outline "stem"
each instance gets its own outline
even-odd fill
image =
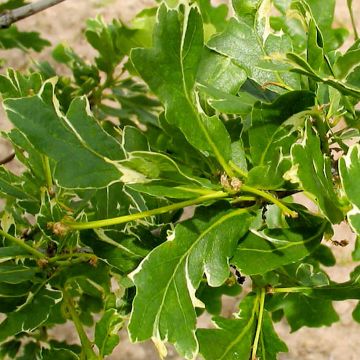
[[[354,33],[354,37],[355,41],[359,39],[359,35],[358,34],[355,20],[352,7],[352,0],[347,0],[347,4],[350,16],[353,29]]]
[[[25,243],[24,241],[13,236],[0,229],[0,236],[2,236],[9,240],[10,241],[21,247],[37,258],[40,259],[44,259],[46,258],[45,254],[42,253],[31,246]]]
[[[294,211],[290,209],[279,200],[272,195],[264,191],[246,185],[242,185],[240,190],[254,194],[255,194],[271,202],[279,207],[283,212],[285,216],[289,216],[293,218],[295,218],[299,215]]]
[[[274,86],[279,87],[285,89],[289,91],[292,91],[293,89],[284,83],[282,82],[274,82],[270,81],[265,83],[260,87],[265,90],[270,86]]]
[[[91,253],[74,253],[72,254],[64,254],[52,257],[48,261],[49,265],[51,263],[57,263],[62,260],[66,260],[70,258],[70,259],[74,257],[78,259],[82,259],[84,261],[89,260],[95,257],[95,255]],[[71,263],[71,260],[70,261]]]
[[[304,293],[308,292],[312,290],[312,288],[308,287],[290,287],[286,288],[273,288],[269,289],[269,292],[272,293]]]
[[[256,332],[253,345],[252,354],[252,360],[256,360],[258,358],[256,357],[260,336],[262,327],[264,308],[265,298],[266,292],[264,287],[260,291],[260,300],[258,318]]]
[[[81,342],[82,348],[82,352],[86,355],[86,359],[89,360],[93,360],[98,359],[98,358],[93,349],[93,346],[91,342],[87,336],[83,327],[81,323],[81,321],[75,309],[75,307],[72,299],[69,295],[67,291],[63,288],[63,295],[64,301],[70,314],[79,336]]]
[[[52,188],[53,184],[51,170],[49,158],[46,156],[42,156],[42,161],[44,169],[45,176],[47,187],[50,193],[51,191],[52,193]]]
[[[0,15],[0,28],[7,28],[14,23],[46,9],[66,0],[40,0],[36,2],[31,4],[30,4],[11,10],[5,12]]]
[[[169,212],[175,210],[180,209],[185,207],[202,203],[206,201],[218,199],[227,197],[229,195],[222,191],[218,191],[211,194],[206,195],[198,197],[198,198],[181,202],[162,207],[133,214],[107,219],[93,221],[87,222],[73,222],[63,221],[63,224],[74,230],[92,229],[110,226],[117,225],[144,218]]]
[[[232,199],[231,204],[236,204],[241,202],[256,201],[257,199],[256,197],[252,196],[238,196],[240,197],[236,197],[233,201]]]

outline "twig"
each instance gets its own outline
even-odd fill
[[[3,165],[8,163],[12,161],[15,157],[15,152],[12,152],[12,153],[5,157],[4,159],[0,160],[0,165]]]
[[[8,28],[11,24],[35,14],[66,0],[40,0],[36,2],[31,4],[30,4],[11,10],[5,12],[0,15],[0,28]]]
[[[261,332],[263,323],[264,305],[266,292],[264,288],[261,288],[259,296],[260,296],[259,307],[258,317],[256,330],[255,337],[252,350],[252,355],[251,360],[256,360],[257,358],[257,351]]]
[[[93,349],[93,346],[86,333],[83,327],[80,319],[75,307],[73,300],[64,287],[63,292],[63,298],[68,310],[77,331],[79,336],[82,347],[82,353],[87,360],[93,360],[100,359],[96,355]]]
[[[158,208],[141,212],[114,218],[84,222],[67,221],[65,220],[61,223],[55,223],[53,227],[58,224],[70,229],[75,230],[95,229],[104,227],[126,223],[132,221],[137,220],[156,215],[158,215],[190,206],[203,203],[207,201],[220,199],[229,196],[226,192],[221,191],[217,191],[206,195],[201,196],[197,198],[184,201]]]
[[[353,29],[355,41],[359,39],[359,35],[357,31],[356,23],[352,7],[352,4],[353,0],[347,0],[347,4],[350,16]]]

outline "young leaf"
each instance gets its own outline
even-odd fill
[[[39,33],[35,32],[27,32],[19,31],[15,24],[6,29],[1,29],[0,36],[0,48],[5,49],[19,48],[25,51],[29,49],[33,49],[35,51],[39,52],[51,44],[48,40],[41,38]]]
[[[270,7],[270,1],[266,0],[252,2],[254,3],[250,5],[251,11],[244,11],[244,7],[247,7],[248,3],[242,5],[238,0],[236,4],[238,19],[231,18],[224,32],[213,37],[207,45],[211,49],[221,54],[230,58],[237,64],[246,71],[248,77],[254,80],[261,85],[269,83],[279,83],[285,86],[289,85],[293,86],[297,86],[297,77],[290,74],[283,74],[276,69],[275,71],[271,70],[272,63],[266,59],[273,54],[292,50],[291,42],[287,35],[283,34],[279,36],[275,36],[269,33],[270,29],[269,27],[267,13]]]
[[[309,120],[306,124],[304,138],[302,144],[293,144],[291,152],[293,166],[284,177],[288,180],[299,183],[303,190],[304,190],[313,196],[323,214],[333,223],[338,223],[343,220],[343,215],[338,198],[333,186],[332,179],[330,159],[322,151],[319,136],[313,129]]]
[[[113,350],[118,344],[120,339],[118,333],[123,323],[123,318],[117,313],[115,309],[110,309],[105,312],[103,316],[97,323],[95,329],[95,343],[99,350],[99,355],[104,356],[111,354]]]
[[[339,160],[339,170],[343,188],[347,197],[351,204],[352,208],[347,214],[348,219],[351,226],[357,234],[360,234],[360,195],[356,184],[358,179],[360,175],[360,145],[353,145],[345,156]]]
[[[152,337],[161,342],[166,338],[170,342],[174,343],[179,353],[189,359],[194,357],[198,351],[198,344],[194,335],[196,320],[194,306],[202,306],[195,296],[195,291],[198,287],[205,272],[208,282],[212,286],[219,286],[225,281],[229,274],[228,260],[232,255],[238,240],[247,231],[251,217],[244,209],[220,212],[209,221],[209,209],[202,212],[194,219],[178,225],[170,239],[151,252],[143,261],[134,276],[134,280],[137,290],[129,325],[129,330],[132,341],[142,341]],[[147,286],[151,280],[152,286]],[[169,260],[164,262],[164,257]]]

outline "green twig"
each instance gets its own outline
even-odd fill
[[[82,258],[85,260],[89,260],[95,257],[97,257],[92,253],[71,253],[67,254],[63,254],[55,256],[51,258],[49,258],[48,263],[55,263],[62,260],[67,260],[73,258],[73,257],[78,258]]]
[[[264,308],[265,298],[266,292],[264,287],[260,291],[260,296],[259,309],[257,323],[256,331],[252,350],[252,355],[251,359],[255,360],[258,358],[256,357],[260,336],[262,327]]]
[[[75,306],[71,297],[65,289],[63,289],[63,298],[71,317],[76,329],[79,336],[82,347],[82,351],[85,355],[87,360],[95,360],[99,359],[93,349],[93,345],[87,336],[80,319],[75,309]]]
[[[293,218],[295,218],[299,215],[294,211],[290,209],[278,199],[269,193],[262,190],[257,189],[250,186],[244,185],[242,185],[241,188],[242,191],[251,193],[259,196],[278,206],[283,212],[285,216],[289,216]]]
[[[352,0],[347,0],[347,4],[350,16],[353,29],[354,33],[354,38],[356,42],[359,38],[359,36],[358,34],[355,20],[352,7]]]
[[[231,204],[235,204],[243,202],[256,201],[257,199],[256,197],[252,196],[239,196],[235,198],[233,198],[235,199],[231,201]]]
[[[268,292],[271,293],[307,293],[312,291],[312,288],[308,287],[303,287],[299,286],[300,287],[277,288],[272,288],[268,289]]]
[[[0,229],[0,236],[2,236],[15,244],[21,247],[27,251],[31,254],[35,256],[33,257],[40,259],[44,259],[46,258],[45,254],[42,253],[31,246],[25,243],[24,241],[13,236]]]
[[[176,210],[208,201],[227,197],[229,195],[225,192],[221,191],[217,191],[207,195],[201,196],[197,198],[173,204],[155,209],[137,213],[114,218],[93,221],[87,222],[77,222],[63,221],[64,225],[74,230],[94,229],[99,228],[117,225],[140,219],[156,215],[167,213]]]

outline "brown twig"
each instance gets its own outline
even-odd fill
[[[11,10],[9,10],[0,14],[0,28],[8,28],[11,24],[35,14],[66,0],[37,0],[39,1]]]
[[[0,160],[0,165],[3,165],[8,163],[12,161],[15,157],[15,152],[14,152],[10,154],[4,158],[5,159]]]

